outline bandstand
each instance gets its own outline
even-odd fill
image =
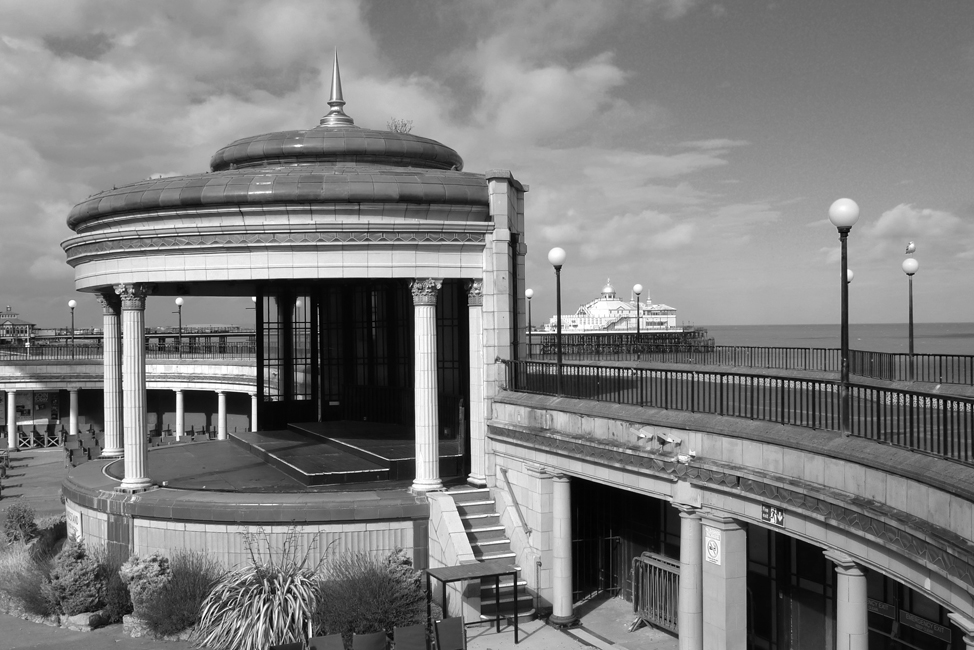
[[[428,505],[424,495],[452,481],[486,485],[485,402],[497,391],[502,367],[495,360],[517,358],[523,319],[523,199],[526,189],[507,171],[465,172],[460,154],[439,142],[411,134],[361,128],[345,113],[340,73],[336,56],[327,115],[312,129],[261,134],[237,140],[213,154],[209,172],[143,181],[99,193],[76,205],[66,221],[75,234],[62,243],[79,291],[94,294],[104,308],[104,460],[75,468],[64,485],[70,527],[92,541],[130,552],[204,547],[231,564],[243,558],[236,533],[259,527],[278,532],[292,526],[307,544],[318,537],[322,549],[337,540],[339,549],[381,551],[399,546],[412,550],[417,566],[426,565]],[[175,296],[255,298],[257,339],[256,423],[250,431],[211,442],[148,452],[146,441],[146,362],[143,341],[145,302]]]

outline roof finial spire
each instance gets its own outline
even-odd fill
[[[343,98],[339,66],[338,52],[336,47],[333,69],[330,98],[327,103],[331,107],[328,113],[320,119],[320,126],[346,126],[355,124],[353,119],[345,114],[342,107],[346,104]]]

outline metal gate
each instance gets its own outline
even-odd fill
[[[633,611],[639,618],[656,627],[677,633],[680,567],[678,563],[655,553],[645,552],[632,560],[633,587]]]
[[[606,593],[613,597],[617,595],[622,587],[622,578],[620,568],[623,564],[620,558],[621,540],[619,536],[605,537],[573,540],[572,558],[573,564],[573,603],[590,597]]]

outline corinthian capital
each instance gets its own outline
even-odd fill
[[[410,282],[410,288],[413,298],[414,305],[436,305],[438,293],[442,285],[442,280],[431,278],[425,279],[415,279]]]
[[[120,298],[114,293],[105,292],[103,293],[97,293],[93,295],[97,301],[103,308],[103,313],[106,315],[118,315],[120,308]]]
[[[119,284],[115,286],[115,293],[121,298],[122,308],[129,310],[144,310],[145,304],[146,288],[141,284]]]
[[[475,279],[470,281],[467,286],[468,306],[481,306],[483,303],[483,279]]]

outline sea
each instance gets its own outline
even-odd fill
[[[757,325],[735,326],[704,326],[717,345],[734,346],[761,346],[815,348],[840,348],[840,326],[836,324],[819,325]],[[974,355],[974,323],[914,323],[914,353],[960,355]],[[867,351],[909,353],[908,324],[850,324],[850,348]]]

